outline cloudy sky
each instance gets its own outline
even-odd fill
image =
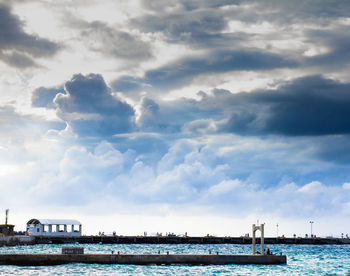
[[[87,1],[3,0],[0,6],[0,209],[11,208],[10,220],[20,230],[30,218],[74,218],[82,221],[85,233],[110,232],[114,230],[121,234],[141,234],[145,232],[173,232],[190,234],[242,235],[250,231],[252,223],[265,222],[268,236],[276,235],[278,222],[280,234],[290,235],[310,233],[310,220],[314,221],[314,233],[325,236],[350,232],[350,31],[350,1],[299,0],[295,1],[261,0],[257,1],[229,0],[128,1],[93,0]]]

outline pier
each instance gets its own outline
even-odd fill
[[[146,265],[216,265],[239,264],[250,264],[271,265],[286,264],[287,260],[285,255],[188,255],[149,254],[0,254],[0,265],[38,266],[47,265],[58,265],[72,263],[105,264],[123,264]]]
[[[0,237],[0,246],[32,245],[37,244],[67,244],[71,243],[88,244],[96,244],[100,243],[105,244],[252,244],[252,238],[248,237],[214,237],[210,236],[200,237],[188,237],[166,236],[96,236],[64,237],[55,237],[35,236],[37,237],[20,235],[21,236]],[[288,237],[284,238],[280,237],[279,238],[273,237],[264,237],[264,244],[296,244],[311,245],[350,244],[350,239],[332,238],[292,238]],[[260,237],[256,238],[258,243],[260,243]]]
[[[252,238],[248,237],[215,237],[211,236],[199,237],[188,237],[166,236],[82,236],[80,237],[67,238],[65,237],[35,237],[33,240],[34,244],[40,244],[51,243],[55,244],[76,243],[84,244],[91,243],[114,244],[252,244]],[[350,239],[330,238],[282,238],[264,237],[264,244],[350,244]],[[256,238],[258,244],[260,242],[260,237]]]

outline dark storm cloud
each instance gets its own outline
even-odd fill
[[[34,107],[42,107],[54,109],[56,108],[53,101],[55,97],[58,93],[62,93],[65,94],[64,88],[62,87],[52,88],[40,87],[36,89],[35,89],[32,94],[32,99],[31,99],[33,108]]]
[[[100,137],[114,135],[112,134],[127,132],[132,130],[134,122],[134,110],[130,105],[120,100],[112,95],[110,90],[105,83],[101,75],[91,74],[85,76],[78,74],[65,84],[66,95],[58,93],[54,101],[57,107],[57,115],[69,124],[75,132],[81,136],[95,136]]]
[[[266,22],[283,27],[284,31],[288,32],[299,24],[303,25],[303,28],[323,27],[332,25],[334,21],[340,18],[348,18],[350,11],[350,3],[346,0],[333,1],[313,0],[300,0],[296,1],[282,0],[247,0],[238,2],[235,9],[231,9],[227,11],[224,9],[219,10],[227,19],[236,20],[247,23],[252,23],[257,24]],[[214,8],[213,12],[217,12]]]
[[[103,22],[99,21],[87,22],[73,17],[73,14],[67,23],[71,27],[81,30],[81,38],[89,49],[93,51],[99,52],[105,55],[123,59],[141,61],[146,60],[152,57],[151,49],[148,43],[145,42],[135,35],[110,26]]]
[[[174,102],[170,103],[163,102],[161,103],[157,103],[153,100],[148,98],[143,98],[141,105],[141,109],[142,115],[139,120],[138,123],[139,128],[143,131],[148,131],[160,133],[179,133],[184,123],[191,121],[197,118],[201,114],[196,114],[200,112],[195,105],[195,101],[187,100],[178,100]]]
[[[209,4],[203,1],[199,2],[195,1],[191,2],[181,3],[177,3],[174,8],[169,11],[165,9],[162,13],[141,16],[131,20],[131,24],[143,32],[148,33],[161,33],[164,38],[170,43],[178,43],[185,44],[194,49],[211,49],[216,48],[227,49],[231,45],[238,49],[241,43],[245,41],[254,39],[255,36],[251,34],[248,36],[243,33],[228,33],[226,30],[229,21],[236,18],[237,11],[219,9],[218,7],[225,4],[216,3]],[[158,4],[152,2],[151,6]]]
[[[348,31],[348,26],[338,26],[331,29],[321,30],[312,30],[306,31],[307,41],[312,43],[314,45],[322,46],[327,49],[326,53],[317,55],[306,59],[306,64],[308,65],[320,67],[327,71],[334,70],[338,71],[341,70],[346,70],[350,65],[350,35]]]
[[[223,127],[223,129],[232,132],[243,134],[278,134],[295,136],[300,135],[317,135],[340,134],[350,133],[350,83],[345,84],[318,76],[312,76],[294,80],[294,81],[282,86],[276,91],[272,90],[258,91],[250,93],[243,93],[232,96],[231,102],[236,103],[232,107],[232,113],[228,122]]]
[[[182,98],[171,101],[158,101],[148,98],[143,98],[141,105],[141,115],[137,123],[138,126],[141,131],[149,131],[159,133],[179,133],[183,131],[195,133],[199,130],[207,129],[211,132],[208,125],[212,122],[224,120],[228,117],[228,110],[232,101],[232,94],[228,91],[229,97],[217,97],[214,95],[208,95],[203,92],[200,93],[202,99],[198,100]]]
[[[297,66],[295,62],[287,59],[278,55],[256,51],[216,51],[208,53],[199,57],[190,57],[184,58],[175,62],[153,70],[146,72],[145,77],[139,79],[128,76],[123,77],[113,83],[113,89],[120,91],[130,91],[142,88],[145,90],[158,91],[167,90],[181,87],[192,82],[195,77],[205,74],[220,73],[242,70],[267,70],[285,67],[292,67]]]
[[[11,66],[22,68],[37,66],[33,58],[53,56],[58,50],[58,45],[46,39],[34,35],[30,35],[24,32],[23,27],[24,23],[15,15],[12,14],[9,6],[0,3],[0,59],[2,60]]]
[[[226,27],[226,20],[221,13],[214,11],[207,11],[192,12],[187,12],[175,13],[160,15],[149,15],[136,19],[131,22],[144,32],[162,32],[167,37],[170,42],[181,42],[183,41],[192,42],[199,39],[200,40],[213,34],[217,34]]]
[[[350,133],[350,84],[327,79],[320,76],[312,76],[297,79],[280,86],[277,90],[258,90],[247,93],[241,93],[233,94],[226,90],[214,90],[210,96],[201,92],[201,100],[180,99],[170,102],[156,102],[150,99],[144,99],[141,110],[142,114],[139,120],[139,128],[147,130],[170,132],[178,132],[182,130],[193,131],[199,128],[205,131],[229,132],[241,135],[262,135],[275,134],[289,136],[329,135]]]
[[[316,24],[314,23],[328,24],[332,19],[344,17],[348,17],[350,10],[350,3],[346,0],[333,1],[313,0],[291,1],[285,0],[256,0],[252,1],[244,1],[243,3],[255,5],[251,11],[255,13],[255,17],[248,16],[249,10],[244,17],[240,17],[240,19],[248,21],[258,21],[265,20],[273,22],[274,21],[286,25],[299,22],[309,23]],[[256,10],[262,11],[256,14]]]
[[[143,5],[148,9],[159,12],[157,14],[153,13],[140,16],[131,20],[132,24],[142,31],[148,33],[160,32],[171,43],[184,43],[191,47],[196,48],[230,47],[230,45],[241,48],[241,44],[245,42],[255,42],[259,41],[266,42],[270,40],[283,40],[283,38],[295,35],[295,30],[302,26],[303,29],[319,29],[328,26],[333,30],[335,20],[348,17],[350,13],[350,2],[345,0],[338,1],[306,0],[302,1],[274,0],[258,0],[256,1],[179,1],[170,3],[162,1],[144,1]],[[245,30],[228,33],[227,26],[230,21],[234,21],[249,25],[252,23],[256,25],[255,29],[256,33],[245,33]],[[269,23],[276,26],[275,33],[267,35],[259,35],[259,29],[258,24]]]
[[[0,52],[0,60],[1,60],[7,64],[14,67],[23,69],[31,67],[37,67],[39,66],[32,58],[27,55],[16,52],[9,53],[5,54],[2,52]]]

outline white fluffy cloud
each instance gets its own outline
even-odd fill
[[[132,210],[140,210],[145,206],[160,206],[164,204],[175,210],[185,205],[194,210],[199,205],[207,212],[207,206],[211,207],[210,215],[224,213],[228,216],[233,217],[247,216],[252,213],[263,216],[267,214],[286,218],[297,219],[312,217],[322,218],[335,212],[339,215],[349,215],[348,207],[350,194],[347,183],[342,186],[335,186],[325,185],[317,181],[302,184],[286,183],[268,187],[250,181],[249,176],[235,179],[230,178],[230,170],[234,170],[229,163],[219,165],[209,164],[202,161],[207,159],[208,151],[198,152],[198,146],[189,144],[187,150],[182,150],[186,143],[176,144],[170,148],[165,157],[159,161],[156,167],[151,167],[137,160],[137,155],[132,150],[122,153],[116,149],[109,142],[102,142],[90,151],[86,148],[81,146],[67,146],[61,155],[56,154],[56,159],[53,158],[28,162],[20,168],[24,174],[12,176],[14,188],[9,194],[17,193],[24,188],[28,191],[20,197],[24,207],[35,199],[37,206],[52,208],[62,205],[75,209],[84,206],[90,208],[98,203],[108,201],[101,206],[101,212],[108,204],[109,208],[123,206]],[[7,174],[0,174],[2,182],[7,181],[13,172],[8,168]],[[14,204],[14,200],[2,194],[2,203]],[[54,148],[52,145],[42,149],[53,153]],[[155,214],[160,215],[163,211],[154,209]],[[218,150],[216,156],[210,156],[211,160],[218,158]],[[199,210],[197,215],[204,215]],[[50,162],[56,162],[55,167]],[[16,170],[16,166],[11,169]]]

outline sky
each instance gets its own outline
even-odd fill
[[[238,236],[251,232],[252,223],[265,223],[266,236],[310,234],[312,225],[314,234],[321,236],[350,234],[350,74],[350,2],[346,0],[333,1],[309,0],[288,1],[266,0],[188,0],[167,1],[125,0],[54,1],[46,0],[0,0],[0,209],[10,208],[9,222],[15,224],[17,230],[24,230],[26,222],[32,218],[78,219],[82,222],[84,234],[95,234],[99,231],[126,235],[172,231],[176,234]]]

